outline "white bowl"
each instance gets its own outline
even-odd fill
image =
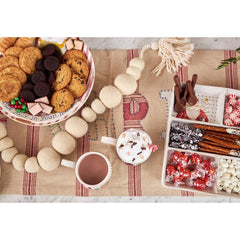
[[[55,124],[67,119],[77,112],[83,105],[87,100],[92,90],[94,84],[95,76],[95,67],[92,55],[89,49],[84,42],[82,50],[85,54],[87,58],[87,62],[89,69],[89,74],[87,82],[87,87],[84,93],[80,98],[76,99],[74,103],[71,108],[64,112],[55,113],[47,115],[34,116],[30,114],[26,113],[17,113],[14,108],[10,107],[9,103],[4,102],[0,101],[0,111],[5,115],[11,119],[20,123],[28,125],[37,126],[45,126]],[[66,38],[44,38],[50,42],[56,43],[61,49],[63,54],[66,50],[66,49],[63,43],[59,44],[61,42]]]

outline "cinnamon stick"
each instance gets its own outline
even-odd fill
[[[221,154],[225,155],[225,152],[222,152],[218,150],[219,151],[215,150],[209,149],[202,147],[201,146],[200,151],[205,152],[207,152],[217,154]]]
[[[204,134],[207,134],[217,136],[220,138],[220,137],[222,138],[226,138],[235,140],[239,140],[239,136],[237,135],[233,135],[228,133],[216,132],[217,131],[204,130]]]

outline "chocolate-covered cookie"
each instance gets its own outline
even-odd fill
[[[25,89],[27,90],[24,90],[21,92],[19,97],[22,98],[28,102],[33,102],[35,99],[36,98],[34,93],[32,91]]]
[[[46,57],[53,55],[54,51],[55,53],[56,47],[54,44],[49,44],[45,46],[42,50],[42,54],[45,58]]]
[[[41,71],[45,72],[46,70],[44,67],[43,63],[44,59],[42,58],[38,60],[35,65],[36,71]]]
[[[56,71],[58,67],[60,62],[59,63],[59,59],[55,56],[47,56],[49,57],[45,58],[43,64],[44,64],[44,68],[49,71]]]
[[[22,91],[24,90],[28,90],[33,91],[34,89],[34,85],[31,83],[26,83],[24,86],[23,84]]]
[[[48,95],[50,91],[50,87],[48,83],[44,82],[40,82],[42,81],[38,82],[37,82],[34,87],[34,93],[39,97],[41,97],[48,96]]]
[[[35,84],[38,82],[46,82],[46,74],[44,72],[40,71],[37,71],[33,73],[31,77],[32,83]]]
[[[55,80],[56,79],[55,74],[54,72],[48,72],[48,78],[47,82],[51,85]]]

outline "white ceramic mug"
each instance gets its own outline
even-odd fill
[[[110,163],[108,159],[103,154],[96,152],[89,152],[82,155],[81,156],[77,161],[77,162],[70,161],[65,159],[62,159],[61,164],[62,165],[66,167],[75,168],[75,174],[78,180],[85,188],[90,189],[98,190],[99,189],[109,180],[112,172],[112,168]],[[107,172],[105,177],[99,182],[95,184],[90,184],[83,180],[80,175],[79,170],[80,172],[80,164],[84,162],[84,159],[91,155],[97,155],[104,159],[106,164],[107,164]],[[94,177],[96,176],[91,176]],[[85,161],[87,161],[86,159]],[[85,174],[87,174],[86,172]]]
[[[115,146],[116,150],[117,153],[120,159],[127,164],[133,165],[136,166],[143,163],[144,162],[150,157],[151,153],[157,150],[158,148],[157,146],[152,144],[152,141],[149,135],[145,132],[139,129],[135,129],[131,128],[120,135],[118,139],[103,136],[101,139],[101,142]]]

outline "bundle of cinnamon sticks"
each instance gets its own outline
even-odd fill
[[[220,127],[211,126],[198,124],[193,124],[194,129],[195,128],[202,129],[204,130],[202,141],[199,142],[199,147],[200,151],[208,152],[223,155],[229,155],[233,156],[240,157],[240,137],[238,132],[233,129],[229,129]],[[228,132],[231,132],[235,134],[231,134]]]

